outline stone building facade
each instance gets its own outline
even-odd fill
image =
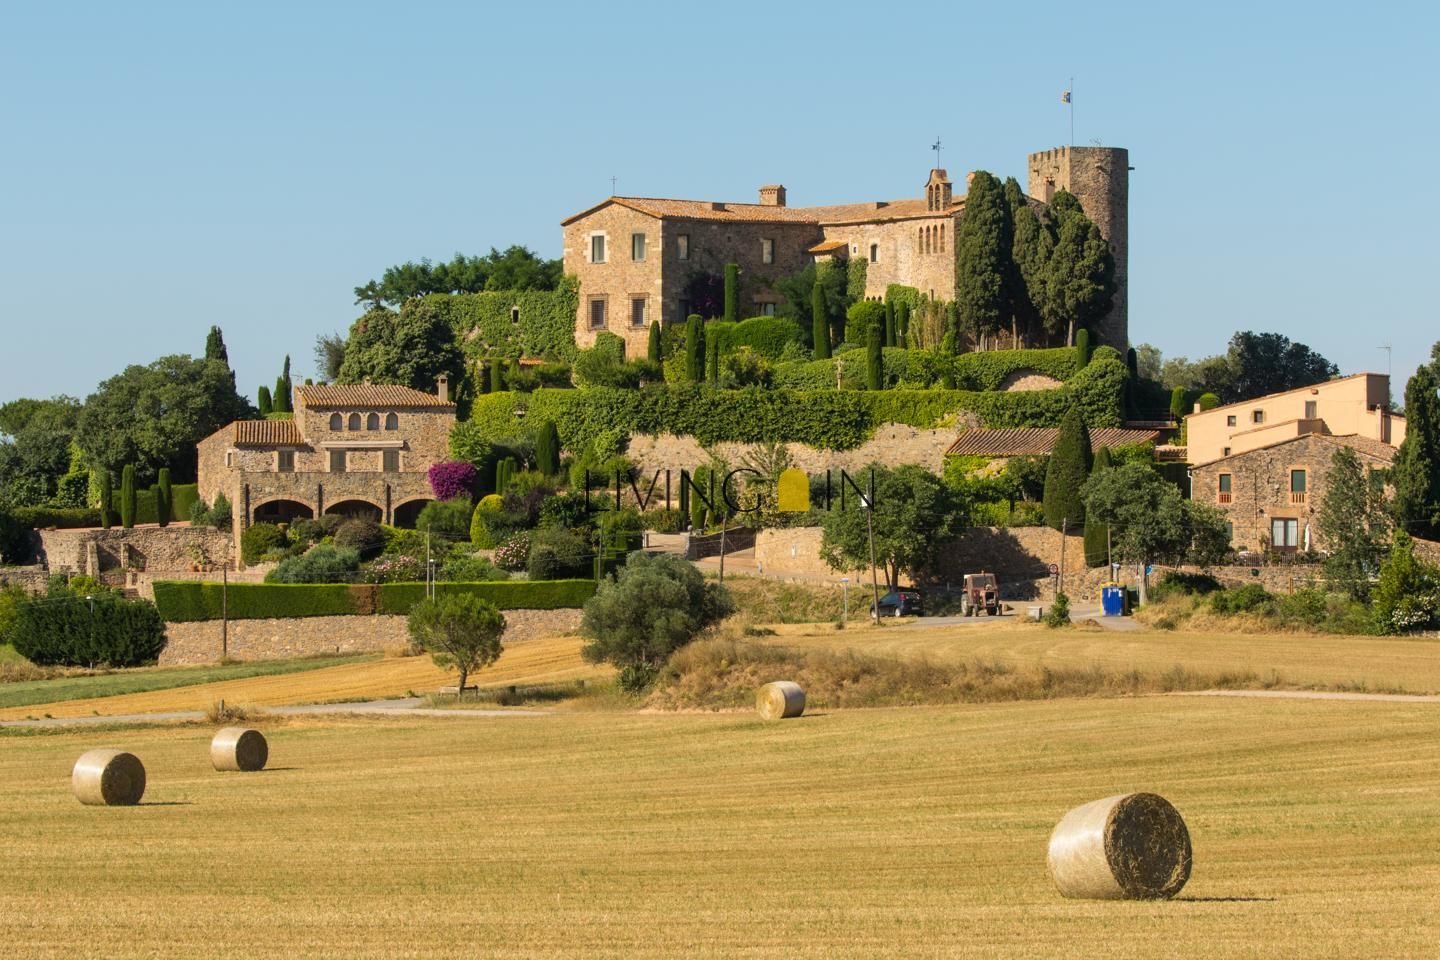
[[[1313,432],[1195,466],[1191,471],[1191,497],[1197,502],[1214,504],[1226,514],[1231,530],[1231,544],[1240,551],[1294,553],[1307,549],[1327,550],[1316,521],[1325,495],[1333,456],[1343,446],[1354,450],[1363,466],[1373,469],[1387,468],[1393,463],[1395,448],[1381,441],[1357,435],[1341,436]]]
[[[563,221],[565,272],[580,279],[580,298],[576,319],[576,343],[588,347],[602,329],[623,337],[629,356],[644,355],[650,321],[681,322],[692,312],[689,291],[697,275],[720,275],[728,262],[740,265],[742,280],[741,318],[772,313],[781,300],[773,282],[813,262],[866,260],[865,298],[880,299],[890,284],[910,285],[937,302],[954,300],[955,232],[964,211],[964,196],[956,197],[945,169],[933,169],[918,198],[812,207],[788,207],[783,185],[762,186],[756,203],[743,203],[614,196]],[[1127,151],[1097,148],[1064,148],[1030,156],[1030,192],[1038,201],[1069,188],[1115,248],[1118,289],[1115,310],[1098,331],[1099,342],[1127,348],[1125,292],[1127,235],[1128,161]]]
[[[306,385],[295,390],[293,420],[233,421],[198,444],[198,495],[211,504],[223,492],[234,508],[236,545],[244,529],[255,521],[283,522],[329,514],[359,515],[399,526],[413,526],[420,509],[434,498],[427,479],[429,466],[448,459],[448,437],[456,419],[456,406],[450,402],[446,380],[441,377],[436,395],[394,385]]]

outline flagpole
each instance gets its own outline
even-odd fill
[[[1070,111],[1070,134],[1069,143],[1073,148],[1074,142],[1074,120],[1073,97],[1073,76],[1071,76],[1068,90],[1068,100]]]

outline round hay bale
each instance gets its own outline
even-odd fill
[[[763,719],[771,721],[802,716],[806,702],[805,692],[796,683],[789,681],[778,681],[766,684],[757,691],[756,708]]]
[[[1166,799],[1152,793],[1136,793],[1109,797],[1074,808],[1063,817],[1051,834],[1047,860],[1050,874],[1059,892],[1067,898],[1113,899],[1168,899],[1176,895],[1188,881],[1193,860],[1189,833],[1178,811]]]
[[[233,771],[250,772],[262,770],[268,761],[268,744],[265,738],[257,729],[238,727],[227,727],[218,731],[212,740],[211,749],[212,764],[217,771]]]
[[[140,760],[132,754],[112,749],[96,749],[84,753],[77,761],[72,772],[72,790],[81,804],[103,806],[128,805],[138,804],[144,793],[146,782],[145,770]]]

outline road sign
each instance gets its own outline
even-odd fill
[[[1057,564],[1051,563],[1049,566],[1049,572],[1052,576],[1059,574],[1059,568]]]

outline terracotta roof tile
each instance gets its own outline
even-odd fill
[[[847,241],[839,240],[831,240],[816,244],[807,250],[808,253],[825,253],[847,248],[848,244]]]
[[[397,385],[365,384],[349,385],[307,385],[296,388],[306,407],[313,409],[337,407],[385,407],[454,409],[454,404],[442,401],[435,395]]]
[[[947,451],[947,455],[1004,457],[1030,455],[1049,455],[1059,435],[1059,428],[1014,428],[1010,429],[973,429],[962,432]],[[1090,431],[1091,447],[1096,450],[1102,447],[1117,447],[1158,442],[1159,431],[1118,428],[1098,428]]]
[[[246,420],[234,422],[234,445],[239,446],[287,446],[302,445],[304,441],[297,425],[291,418],[284,420]]]
[[[808,207],[789,207],[761,204],[635,197],[613,197],[562,221],[562,226],[578,220],[608,204],[613,203],[659,218],[746,222],[837,224],[884,221],[954,215],[964,211],[964,197],[954,200],[946,211],[930,211],[926,200],[921,198]]]

